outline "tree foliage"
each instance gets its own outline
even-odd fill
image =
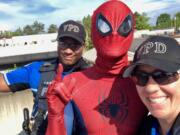
[[[28,24],[22,28],[20,28],[20,27],[13,31],[3,31],[5,32],[0,31],[0,38],[10,38],[13,36],[17,36],[28,35],[44,33],[53,33],[57,32],[58,27],[54,24],[52,24],[48,27],[47,31],[44,30],[45,26],[43,23],[36,21],[31,24]],[[165,13],[159,15],[156,21],[156,26],[153,28],[158,29],[162,29],[166,28],[175,27],[177,30],[180,26],[180,12],[177,12],[172,18],[169,14]],[[137,30],[148,29],[152,29],[153,25],[152,27],[149,23],[149,19],[151,19],[144,13],[141,14],[137,12],[134,13],[135,17],[136,24],[135,26]],[[85,28],[86,29],[87,37],[86,41],[87,49],[91,49],[93,47],[91,37],[91,16],[89,15],[87,16],[85,16],[82,21]]]
[[[136,12],[135,12],[134,16],[135,14],[135,23],[136,23],[135,27],[137,30],[150,29],[151,27],[148,21],[149,21],[149,17],[147,17],[147,14],[143,13],[142,12],[142,16],[140,13]]]
[[[3,38],[11,38],[13,34],[12,33],[11,31],[5,31],[2,33],[0,33],[0,39]]]
[[[35,21],[31,26],[33,31],[33,35],[34,34],[44,33],[45,32],[44,29],[44,24],[37,21]]]
[[[86,47],[88,51],[90,49],[93,48],[91,37],[91,16],[89,15],[85,17],[84,17],[82,21],[86,31],[87,36],[86,41]]]
[[[20,27],[13,32],[13,36],[19,36],[23,35],[23,31]]]
[[[44,33],[44,24],[42,23],[38,23],[40,22],[36,21],[31,25],[26,25],[23,29],[23,34],[26,35],[31,35],[35,34]]]
[[[159,16],[158,17],[156,23],[156,27],[159,29],[163,29],[172,27],[171,26],[171,21],[172,23],[171,18],[171,16],[169,15],[170,14],[164,13]]]
[[[175,15],[174,25],[177,29],[178,28],[180,27],[180,12],[177,12]]]
[[[31,26],[30,25],[26,25],[23,29],[23,34],[26,35],[32,35],[33,34],[33,30]]]
[[[51,24],[48,29],[48,33],[53,33],[57,32],[58,28],[57,29],[57,25],[53,24]]]

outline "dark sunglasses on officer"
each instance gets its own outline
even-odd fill
[[[164,85],[175,82],[176,81],[180,78],[179,77],[180,70],[176,72],[170,73],[172,72],[167,72],[159,70],[153,71],[155,72],[148,73],[144,71],[138,70],[139,69],[135,70],[132,74],[132,78],[135,83],[140,86],[146,86],[149,80],[149,77],[152,77],[153,80],[160,85]]]
[[[71,50],[76,51],[83,46],[83,44],[79,42],[74,40],[75,41],[69,42],[61,40],[58,41],[58,46],[62,49],[64,50],[68,48],[73,49]]]

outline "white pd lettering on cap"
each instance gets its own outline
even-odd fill
[[[160,42],[155,42],[156,48],[157,49],[153,52],[157,53],[161,53],[159,54],[165,53],[167,49],[166,45]]]
[[[78,26],[71,24],[66,24],[68,25],[64,25],[64,31],[74,32],[78,33],[80,31]]]
[[[142,54],[148,54],[150,49],[154,46],[153,43],[154,42],[150,42],[146,43],[143,47],[143,49],[144,49]]]
[[[158,42],[149,42],[145,44],[144,47],[143,54],[148,54],[150,51],[150,49],[154,49],[153,52],[156,53],[161,54],[166,53],[167,49],[166,45],[164,43]]]

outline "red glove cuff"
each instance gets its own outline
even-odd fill
[[[65,128],[63,115],[62,115],[59,117],[55,116],[57,117],[49,116],[48,117],[48,125],[46,133],[46,135],[68,135],[66,133],[66,129]]]

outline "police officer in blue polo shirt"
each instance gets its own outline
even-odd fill
[[[71,20],[69,20],[60,25],[58,30],[58,34],[57,38],[58,46],[57,50],[58,54],[58,58],[53,60],[45,61],[39,61],[33,62],[29,64],[4,74],[0,74],[0,92],[10,92],[10,91],[14,92],[22,90],[30,89],[33,93],[35,99],[34,102],[33,111],[30,119],[35,121],[31,129],[27,128],[26,125],[22,125],[27,134],[36,135],[44,135],[46,131],[47,123],[47,109],[46,96],[45,96],[48,85],[54,77],[58,63],[62,64],[64,69],[62,75],[62,77],[72,72],[82,70],[89,67],[89,63],[82,58],[82,54],[85,47],[85,39],[86,35],[84,27],[78,22]],[[71,128],[68,129],[72,129],[70,124],[69,126],[68,122],[72,118],[68,119],[68,117],[65,124]],[[69,111],[68,108],[64,111],[70,112],[71,106],[69,104]],[[72,114],[73,118],[73,112]],[[71,132],[73,131],[68,131]]]

